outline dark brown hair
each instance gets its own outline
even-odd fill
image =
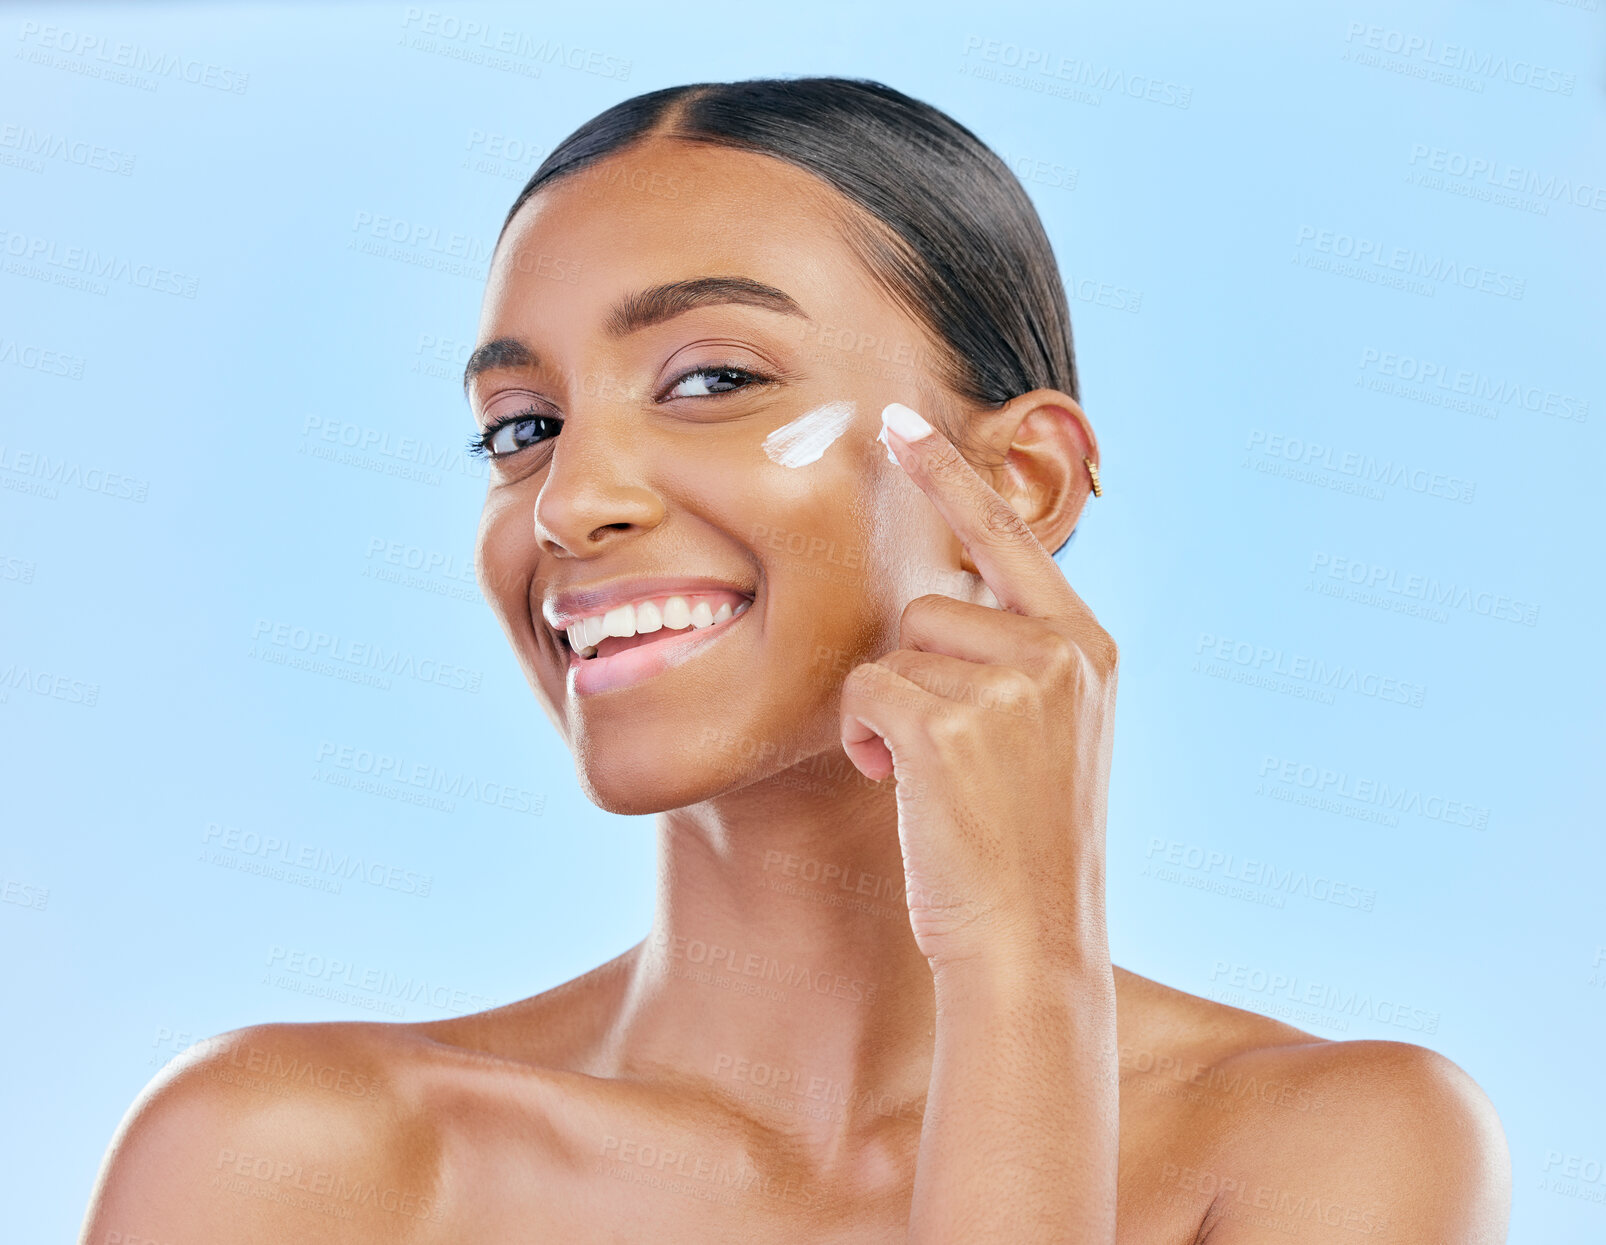
[[[872,80],[811,77],[687,85],[649,92],[616,104],[581,126],[558,145],[529,179],[508,213],[502,232],[528,198],[552,181],[585,168],[653,134],[745,150],[782,159],[821,178],[864,211],[879,228],[849,221],[850,241],[882,287],[944,346],[944,382],[976,405],[996,406],[1035,388],[1055,388],[1080,401],[1069,310],[1062,280],[1042,223],[1014,173],[982,140],[940,110]]]

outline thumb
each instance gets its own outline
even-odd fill
[[[844,719],[842,731],[842,746],[853,765],[867,778],[874,782],[880,782],[895,771],[894,760],[890,748],[874,728],[859,718],[850,716]]]
[[[855,767],[869,779],[877,783],[894,774],[901,781],[909,777],[914,760],[923,750],[922,743],[929,742],[928,724],[947,707],[941,698],[880,663],[868,662],[855,667],[845,679],[842,691],[840,736],[843,749]]]

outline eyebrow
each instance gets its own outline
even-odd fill
[[[668,320],[699,307],[726,304],[753,306],[813,321],[793,299],[782,290],[745,277],[705,277],[663,284],[624,297],[610,312],[604,323],[609,335],[618,339]],[[534,367],[540,362],[535,352],[519,339],[502,337],[478,346],[471,355],[464,370],[463,385],[465,395],[474,379],[483,372],[499,368]]]
[[[496,369],[517,367],[532,368],[538,365],[538,357],[519,339],[504,337],[482,344],[473,351],[466,365],[462,382],[465,396],[472,381],[483,372]]]

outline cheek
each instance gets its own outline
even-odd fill
[[[530,572],[536,552],[532,502],[528,507],[520,501],[519,490],[498,491],[493,489],[487,496],[476,535],[475,558],[476,577],[483,596],[506,626],[528,612]]]
[[[819,461],[830,447],[855,424],[856,405],[852,400],[840,399],[814,408],[766,436],[761,447],[767,458],[778,466],[793,469],[805,467]]]
[[[753,546],[762,562],[789,647],[794,647],[816,685],[835,686],[856,663],[876,658],[895,646],[901,606],[900,577],[887,574],[888,567],[906,559],[911,533],[910,504],[922,501],[905,493],[914,486],[886,462],[881,445],[855,429],[836,441],[818,462],[795,470],[765,463],[753,470],[769,486],[767,504],[752,526]]]
[[[960,549],[956,538],[924,493],[895,462],[889,462],[885,445],[876,438],[880,421],[859,419],[814,464],[792,470],[766,463],[754,472],[771,485],[770,553],[783,552],[785,561],[809,568],[842,604],[861,597],[864,610],[890,617],[894,632],[904,603],[930,591],[950,591]]]
[[[878,403],[841,392],[765,434],[746,430],[719,448],[730,480],[741,480],[755,499],[792,516],[793,527],[819,533],[839,529],[847,523],[862,523],[870,508],[870,497],[893,483],[890,473],[902,471],[886,461],[884,447],[876,439],[880,426]]]
[[[933,504],[900,467],[887,464],[879,443],[876,448],[888,470],[875,488],[868,492],[863,522],[869,554],[866,574],[891,603],[895,625],[903,607],[914,598],[934,592],[962,596],[968,591],[967,577],[958,570],[962,547]]]

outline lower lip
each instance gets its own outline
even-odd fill
[[[743,613],[701,629],[690,629],[668,638],[625,650],[608,657],[583,658],[570,649],[568,683],[571,693],[583,696],[635,685],[689,659],[720,639],[753,611],[751,604]]]

